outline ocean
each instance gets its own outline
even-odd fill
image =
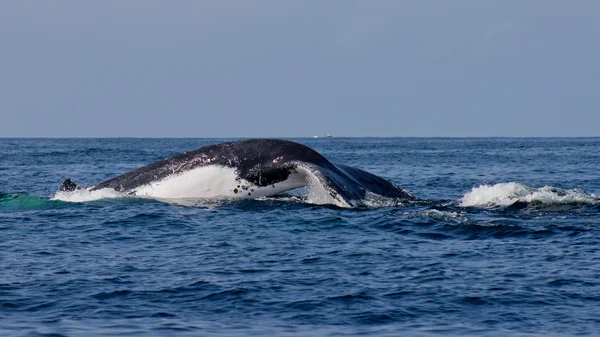
[[[174,154],[230,139],[0,139],[0,336],[522,336],[600,335],[600,138],[321,138],[291,139],[317,150],[332,162],[354,166],[386,178],[414,194],[417,201],[374,200],[360,207],[348,208],[313,203],[298,192],[254,200],[155,200],[109,193],[57,199],[56,190],[67,177],[83,185],[91,185]]]

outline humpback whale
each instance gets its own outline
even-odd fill
[[[272,139],[250,139],[205,146],[193,151],[181,153],[85,188],[89,191],[111,189],[131,195],[161,198],[200,198],[223,197],[253,198],[275,195],[286,191],[306,186],[310,189],[319,189],[330,199],[322,203],[331,203],[344,207],[356,206],[369,193],[388,198],[414,199],[413,195],[387,180],[357,168],[339,164],[333,164],[316,151],[304,145],[292,141]],[[59,191],[67,192],[84,189],[68,179],[60,186]]]

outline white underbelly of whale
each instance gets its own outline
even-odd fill
[[[275,184],[263,187],[255,186],[246,180],[238,179],[235,169],[223,166],[211,165],[197,168],[177,174],[172,175],[163,179],[141,186],[133,191],[135,195],[157,198],[217,198],[221,197],[236,198],[245,198],[268,197],[286,191],[305,186],[308,184],[306,172],[291,173],[286,180]]]

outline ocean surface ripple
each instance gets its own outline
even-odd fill
[[[600,330],[600,179],[600,138],[554,139],[329,138],[325,139],[294,139],[317,150],[332,161],[358,167],[387,178],[413,193],[419,200],[392,204],[375,200],[363,207],[348,209],[327,205],[313,205],[294,194],[256,200],[194,200],[178,203],[119,196],[79,202],[52,200],[59,185],[67,176],[86,186],[171,155],[227,139],[0,139],[0,306],[0,336],[166,336],[235,336],[258,335],[289,336],[438,336],[552,336],[597,335]]]

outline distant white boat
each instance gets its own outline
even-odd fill
[[[327,134],[328,139],[329,138],[333,137],[332,134]]]
[[[319,136],[313,136],[313,138],[319,138]]]

